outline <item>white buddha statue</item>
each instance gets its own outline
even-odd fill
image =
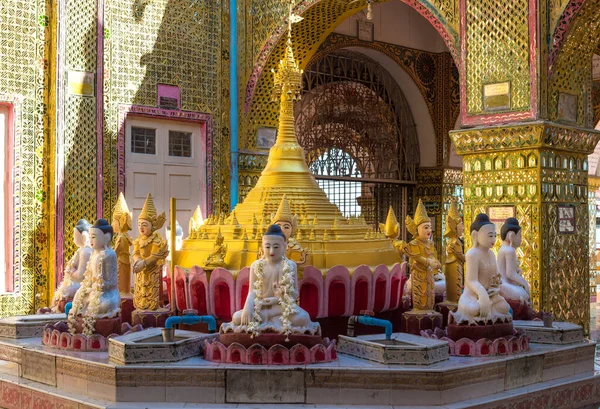
[[[496,229],[494,225],[486,214],[478,214],[470,229],[473,242],[473,246],[466,254],[466,268],[464,284],[464,291],[459,299],[457,311],[452,314],[457,324],[484,324],[511,321],[510,306],[499,293],[501,278],[499,273],[495,255],[492,249],[496,241]]]
[[[73,241],[78,248],[72,257],[67,263],[65,269],[63,279],[54,294],[51,310],[55,313],[64,312],[64,303],[72,301],[84,278],[86,267],[92,253],[92,249],[90,246],[89,233],[89,229],[91,225],[87,220],[81,218],[77,223],[73,231]]]
[[[505,299],[518,301],[526,305],[530,305],[530,286],[526,279],[522,276],[522,271],[519,266],[519,260],[517,256],[516,249],[521,245],[522,239],[522,230],[516,218],[508,218],[503,225],[501,229],[501,238],[503,242],[498,252],[498,268],[502,278],[502,282],[500,286],[500,293]]]
[[[297,305],[297,299],[299,294],[296,263],[286,258],[285,254],[287,249],[286,237],[280,226],[271,224],[262,238],[262,246],[264,257],[253,262],[250,268],[249,287],[249,292],[242,310],[235,312],[230,323],[223,323],[220,329],[222,333],[230,332],[247,333],[254,337],[264,333],[273,333],[285,335],[296,334],[320,334],[320,324],[311,321],[308,313]]]
[[[95,332],[95,322],[99,319],[116,317],[120,311],[120,298],[118,286],[118,270],[116,253],[109,247],[112,237],[113,229],[106,219],[98,219],[90,229],[90,243],[93,251],[87,266],[84,279],[79,289],[75,295],[68,319],[70,332],[75,333],[75,322],[79,316],[83,319],[83,334],[90,335]]]

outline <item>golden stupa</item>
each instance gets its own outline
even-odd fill
[[[256,185],[248,194],[243,203],[238,204],[230,215],[212,215],[202,222],[199,211],[195,213],[189,236],[175,258],[176,264],[185,268],[197,266],[211,270],[210,266],[203,265],[210,255],[220,252],[224,259],[224,267],[233,273],[249,265],[258,258],[262,235],[274,217],[285,194],[292,214],[296,215],[298,221],[294,234],[297,243],[309,254],[304,266],[313,266],[323,271],[340,264],[351,270],[362,264],[372,267],[383,264],[390,267],[400,261],[400,257],[384,234],[367,225],[363,218],[345,218],[336,205],[330,202],[325,193],[318,185],[306,162],[303,149],[298,143],[294,126],[293,102],[299,98],[302,86],[302,72],[294,59],[291,37],[291,24],[302,19],[290,13],[285,58],[279,62],[278,70],[274,74],[274,84],[273,97],[280,100],[280,113],[277,139],[269,154],[268,161]],[[226,248],[216,242],[219,235],[223,235]]]

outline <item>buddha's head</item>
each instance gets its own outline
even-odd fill
[[[85,247],[89,247],[90,243],[89,232],[91,225],[87,220],[81,218],[77,223],[74,229],[73,238],[75,245],[80,248]]]
[[[268,227],[268,228],[262,238],[262,247],[265,259],[271,262],[276,263],[281,261],[285,255],[287,247],[286,237],[280,226],[275,224]]]
[[[495,245],[496,239],[496,226],[491,222],[489,218],[486,214],[480,213],[476,217],[472,224],[470,229],[474,247],[480,246],[484,248],[491,249]]]
[[[515,248],[517,248],[521,245],[522,239],[522,230],[517,219],[511,217],[506,220],[501,229],[501,239],[506,243],[510,245]]]
[[[90,229],[90,241],[91,247],[95,250],[104,250],[108,247],[113,235],[113,229],[107,220],[103,219],[98,219],[94,225]]]

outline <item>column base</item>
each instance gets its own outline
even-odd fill
[[[121,312],[120,312],[123,323],[130,323],[133,327],[132,320],[132,314],[135,309],[133,302],[133,297],[132,295],[128,297],[122,295],[120,303]]]
[[[436,303],[435,310],[442,314],[443,320],[443,327],[439,327],[442,328],[446,328],[448,324],[449,312],[454,312],[457,310],[458,304],[446,300],[442,302],[437,304]]]
[[[173,313],[169,310],[158,310],[154,311],[142,310],[134,310],[132,313],[132,327],[139,324],[143,326],[143,328],[160,327],[164,327],[167,319]]]

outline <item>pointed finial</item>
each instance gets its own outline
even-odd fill
[[[247,229],[245,228],[243,229],[242,240],[246,241],[248,240]]]
[[[253,213],[252,225],[254,226],[258,226],[258,221],[256,217],[256,213]]]
[[[231,215],[231,219],[229,224],[234,226],[238,226],[239,224],[235,214],[235,210],[234,210]]]
[[[313,229],[312,228],[310,232],[309,239],[310,241],[314,241],[316,239],[315,230]]]
[[[381,231],[387,238],[394,239],[398,238],[400,231],[400,225],[396,218],[393,208],[390,205],[388,213],[385,224],[379,223],[379,227]]]

